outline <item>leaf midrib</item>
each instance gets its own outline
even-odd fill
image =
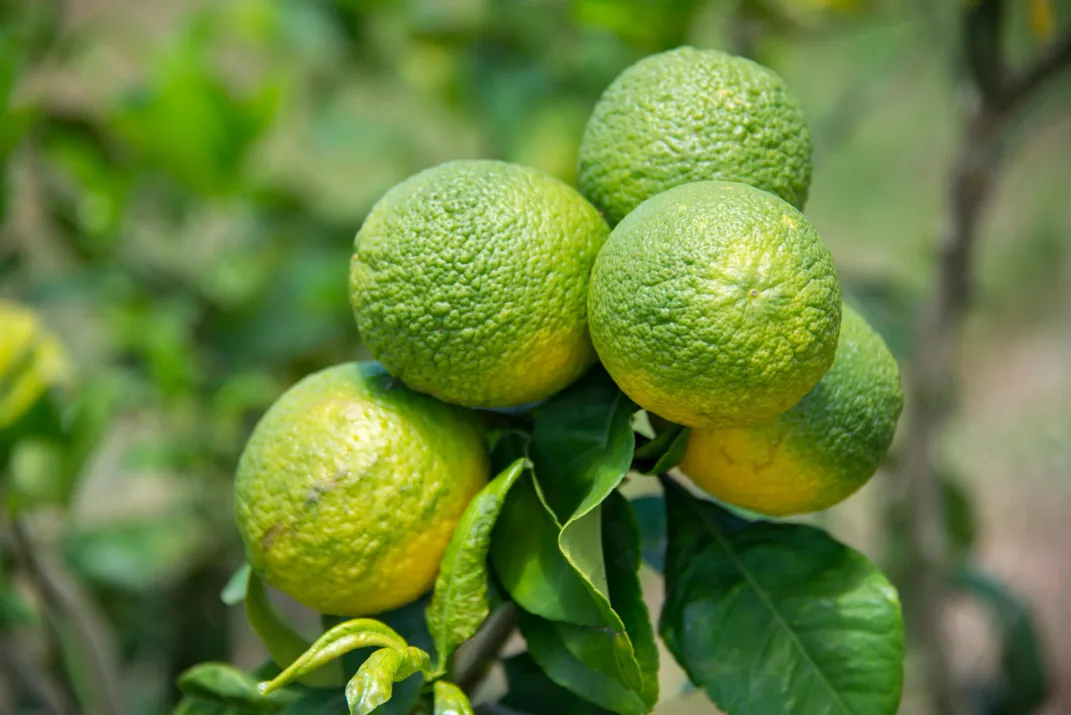
[[[837,706],[847,715],[854,715],[832,684],[799,639],[787,620],[760,586],[737,556],[730,544],[718,526],[708,521],[695,504],[689,502],[689,507],[695,511],[700,521],[713,537],[748,584],[782,627],[788,634],[791,640],[806,661],[818,676],[820,681],[828,690]]]

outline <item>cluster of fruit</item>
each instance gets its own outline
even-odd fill
[[[361,338],[380,364],[346,364],[309,376],[284,395],[257,426],[241,458],[236,484],[237,518],[251,565],[266,581],[320,612],[344,615],[369,615],[407,603],[429,588],[458,517],[489,477],[479,409],[526,408],[555,394],[600,362],[624,393],[648,413],[691,429],[681,468],[696,484],[727,503],[775,516],[821,509],[843,500],[873,475],[891,443],[901,406],[898,367],[880,338],[843,300],[831,253],[801,211],[811,182],[811,144],[800,105],[781,78],[758,64],[718,52],[683,48],[644,59],[621,74],[599,100],[581,141],[579,191],[536,170],[496,161],[455,161],[423,171],[390,190],[372,209],[356,238],[350,274],[352,304]]]

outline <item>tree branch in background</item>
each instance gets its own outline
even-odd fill
[[[20,650],[20,645],[11,638],[0,638],[0,674],[6,674],[12,685],[30,695],[48,715],[63,715],[74,712],[66,696],[46,673],[16,655]]]
[[[1029,67],[1020,74],[1010,80],[1005,91],[1004,103],[1008,105],[1017,105],[1025,101],[1042,86],[1071,64],[1071,31],[1070,30],[1050,46],[1048,50]]]
[[[929,304],[918,327],[916,346],[907,375],[905,490],[902,503],[895,505],[892,527],[903,534],[906,564],[900,582],[909,637],[918,656],[923,712],[933,715],[960,715],[967,710],[952,673],[943,632],[943,610],[947,600],[947,543],[941,486],[937,472],[937,443],[953,395],[956,361],[969,305],[974,253],[983,211],[997,181],[1002,139],[1011,121],[1037,90],[1071,62],[1071,31],[1056,42],[1022,73],[1014,76],[1007,69],[1000,42],[1003,0],[983,0],[968,5],[962,19],[964,48],[970,73],[961,144],[950,175],[947,216],[938,243],[938,268]]]
[[[41,556],[24,520],[16,517],[11,519],[12,540],[17,558],[43,602],[48,620],[57,633],[64,626],[69,627],[81,651],[82,663],[90,675],[89,681],[94,693],[96,702],[85,707],[85,713],[105,715],[122,715],[125,709],[122,702],[117,663],[113,655],[106,626],[74,582],[60,573]]]

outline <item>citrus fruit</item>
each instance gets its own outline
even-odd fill
[[[725,502],[768,515],[785,515],[826,509],[853,494],[876,472],[890,447],[903,403],[897,365],[881,338],[855,310],[845,306],[839,344],[833,366],[804,399],[785,413],[769,421],[748,428],[724,430],[704,429],[692,431],[680,468],[700,487]]]
[[[621,73],[609,86],[598,101],[584,131],[580,151],[580,187],[583,194],[605,213],[610,223],[616,223],[647,198],[684,183],[716,179],[746,183],[771,192],[802,210],[811,179],[811,141],[800,104],[780,76],[753,61],[716,51],[683,47],[644,58]]]
[[[497,161],[471,160],[446,163],[417,174],[389,191],[373,208],[356,237],[350,277],[351,299],[361,337],[374,356],[409,386],[449,402],[474,407],[507,407],[543,400],[580,376],[596,360],[587,329],[586,297],[591,266],[609,231],[597,210],[569,186],[534,169]]]
[[[50,331],[43,325],[33,310],[12,302],[0,301],[0,430],[15,423],[33,406],[49,387],[65,383],[69,376],[69,366],[63,347]]]
[[[801,212],[776,196],[744,184],[713,181],[687,184],[659,194],[640,205],[615,228],[595,262],[589,297],[589,323],[596,352],[615,381],[634,402],[662,417],[687,426],[739,427],[772,418],[798,402],[818,381],[833,362],[840,322],[840,286],[829,250]]]
[[[240,458],[235,487],[237,521],[251,567],[268,583],[315,610],[336,615],[372,615],[413,601],[431,586],[456,523],[472,497],[486,483],[489,467],[479,419],[472,413],[409,390],[375,363],[350,363],[332,367],[307,377],[288,390],[258,422]]]

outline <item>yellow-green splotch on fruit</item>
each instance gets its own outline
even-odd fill
[[[0,301],[0,430],[8,427],[25,415],[49,388],[66,384],[70,377],[70,367],[64,348],[49,329],[44,325],[35,311],[25,306],[7,301]]]
[[[778,516],[822,510],[841,502],[862,487],[876,472],[891,445],[903,404],[898,367],[882,339],[858,313],[845,305],[839,344],[834,365],[802,401],[780,416],[762,424],[742,429],[720,430],[710,429],[692,430],[681,468],[699,487],[727,503],[761,513]]]
[[[589,316],[592,339],[604,366],[623,391],[640,406],[676,423],[696,427],[732,427],[758,423],[782,413],[805,396],[833,363],[841,317],[841,293],[831,254],[807,219],[791,205],[771,194],[743,184],[715,181],[687,184],[662,193],[641,204],[614,229],[595,263],[589,296]]]
[[[802,210],[810,186],[812,144],[800,103],[780,76],[753,61],[718,51],[683,47],[647,57],[623,71],[601,95],[586,126],[580,149],[580,185],[582,193],[603,211],[613,225],[645,200],[665,190],[690,182],[716,179],[746,183],[776,194]]]
[[[479,418],[471,412],[408,389],[375,363],[350,363],[332,367],[306,377],[281,396],[257,424],[240,458],[235,485],[236,519],[250,565],[266,582],[321,613],[352,616],[369,615],[399,607],[417,598],[431,587],[456,523],[473,496],[487,483],[489,466]]]
[[[596,359],[588,334],[586,300],[591,266],[610,229],[595,208],[570,186],[537,170],[495,160],[453,161],[419,173],[390,190],[372,209],[356,238],[350,276],[351,300],[361,337],[374,356],[410,387],[453,403],[475,407],[507,407],[538,401],[558,392],[582,374]]]

